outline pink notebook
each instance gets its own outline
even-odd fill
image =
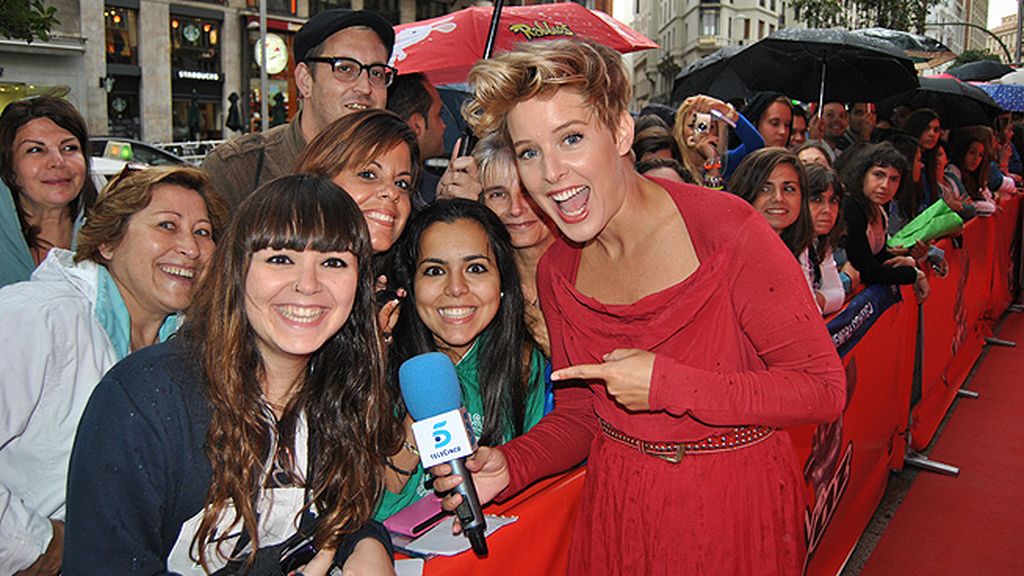
[[[392,532],[415,538],[427,531],[449,514],[442,509],[440,498],[431,493],[420,500],[387,518],[383,523],[386,528]]]

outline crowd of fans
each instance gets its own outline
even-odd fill
[[[501,446],[526,433],[559,405],[550,374],[551,358],[572,358],[561,340],[554,351],[549,329],[566,334],[561,307],[601,304],[539,282],[541,256],[558,242],[560,259],[576,262],[564,246],[608,238],[609,230],[579,232],[573,203],[587,202],[584,212],[606,206],[605,189],[569,192],[556,206],[538,206],[536,197],[556,176],[543,153],[580,166],[600,162],[625,187],[649,195],[655,184],[673,192],[649,222],[671,228],[679,213],[692,229],[675,238],[693,258],[692,269],[658,268],[653,247],[641,279],[685,278],[704,262],[709,223],[691,221],[679,198],[732,209],[732,194],[765,218],[754,232],[778,236],[783,246],[747,246],[735,258],[769,257],[756,268],[786,285],[798,268],[821,315],[835,313],[863,284],[913,284],[919,298],[928,297],[928,268],[943,271],[943,254],[925,241],[903,250],[888,247],[885,240],[932,205],[941,201],[965,220],[992,215],[1021,182],[1021,157],[1013,143],[1016,126],[1007,113],[991,125],[943,129],[943,119],[931,110],[899,110],[881,119],[874,103],[826,103],[820,112],[773,91],[734,104],[697,94],[673,107],[649,105],[627,124],[615,114],[629,87],[579,88],[597,111],[555,145],[509,146],[509,129],[534,135],[519,116],[536,107],[538,126],[579,109],[560,83],[501,102],[497,88],[476,97],[475,127],[488,130],[472,154],[454,158],[444,176],[424,177],[422,155],[439,156],[439,96],[421,75],[401,82],[387,95],[396,71],[385,64],[395,42],[390,26],[368,11],[328,10],[310,20],[296,36],[297,76],[303,99],[302,111],[290,124],[227,143],[201,169],[128,167],[98,194],[89,176],[88,137],[81,115],[64,100],[44,96],[11,104],[0,115],[0,295],[0,343],[5,351],[0,403],[0,573],[34,574],[260,571],[266,565],[325,575],[332,565],[371,574],[390,570],[391,543],[379,523],[429,494],[433,478],[421,465],[396,382],[399,364],[420,352],[441,351],[453,360],[473,430],[484,446]],[[610,66],[607,54],[559,45],[520,57],[529,62]],[[602,258],[583,250],[577,287],[600,280]],[[589,160],[570,158],[580,139],[617,141],[628,135]],[[589,293],[633,303],[648,294],[610,283]],[[788,414],[767,414],[755,424],[787,423],[801,418]],[[629,418],[613,414],[600,424],[629,430]],[[282,557],[308,539],[308,556]],[[768,307],[804,301],[781,293]],[[477,89],[494,81],[485,69],[475,77]],[[646,214],[657,203],[629,208]]]

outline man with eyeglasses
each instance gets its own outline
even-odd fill
[[[398,71],[387,65],[394,43],[394,31],[390,23],[374,12],[363,10],[331,9],[320,12],[308,20],[295,35],[293,46],[295,63],[294,74],[301,104],[300,112],[288,123],[263,132],[244,135],[218,146],[204,159],[203,166],[211,175],[214,186],[233,208],[263,183],[292,172],[295,162],[309,141],[332,122],[352,112],[369,108],[384,108],[387,100],[387,90]]]

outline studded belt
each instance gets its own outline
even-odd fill
[[[614,427],[603,419],[599,418],[602,431],[609,439],[636,449],[640,452],[673,463],[679,463],[685,454],[706,454],[732,451],[761,442],[774,432],[773,428],[766,426],[748,426],[734,427],[723,433],[712,435],[698,441],[681,443],[649,442],[628,435]]]

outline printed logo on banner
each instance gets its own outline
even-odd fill
[[[828,329],[838,353],[842,358],[866,334],[868,330],[889,307],[901,301],[901,296],[898,286],[890,285],[872,285],[855,296],[844,309],[827,324]]]
[[[956,292],[955,303],[953,308],[954,320],[954,331],[951,346],[952,356],[956,356],[958,351],[967,339],[968,331],[967,313],[968,311],[965,302],[966,285],[969,277],[971,265],[971,259],[967,256],[966,251],[962,259],[963,265],[963,269],[958,282]]]

